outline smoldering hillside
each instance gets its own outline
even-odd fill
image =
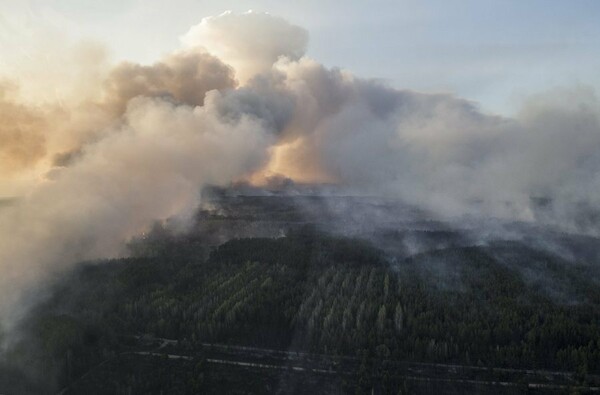
[[[557,390],[566,386],[585,388],[597,382],[600,365],[598,319],[600,270],[598,238],[518,221],[465,218],[449,220],[393,198],[353,195],[338,186],[300,185],[286,180],[264,188],[243,183],[224,187],[204,187],[201,204],[185,231],[170,221],[156,222],[149,230],[128,241],[129,258],[84,262],[55,280],[45,300],[34,307],[18,325],[0,369],[7,377],[0,385],[17,393],[50,393],[62,389],[67,393],[128,393],[252,391],[262,393],[348,393],[375,388],[400,389],[418,393],[478,392],[483,393],[518,393],[521,383],[541,383]],[[277,373],[256,369],[219,368],[217,360],[274,365]],[[335,372],[329,375],[285,373],[296,365]],[[560,371],[540,374],[524,374],[532,367]],[[500,389],[491,384],[500,378],[508,384]],[[164,359],[164,352],[184,359]],[[441,384],[418,384],[423,381],[440,380]],[[450,362],[454,370],[439,372]],[[218,349],[235,347],[223,355]]]
[[[590,288],[600,283],[600,239],[589,235],[558,230],[554,227],[523,221],[466,217],[447,218],[394,198],[354,195],[340,187],[317,185],[296,185],[289,180],[270,188],[236,185],[225,188],[208,187],[203,190],[203,204],[190,231],[210,246],[216,247],[232,239],[255,238],[282,238],[300,229],[307,229],[347,238],[365,241],[381,251],[387,263],[396,270],[415,270],[434,286],[461,288],[460,280],[452,285],[452,280],[460,277],[461,261],[450,258],[457,250],[476,249],[508,269],[517,272],[526,284],[535,288],[558,303],[580,303],[588,301],[588,296],[579,287],[583,280]],[[563,269],[573,273],[564,277]],[[546,209],[533,203],[536,210]]]

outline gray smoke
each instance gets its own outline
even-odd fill
[[[308,33],[279,18],[260,13],[226,14],[205,19],[183,36],[184,48],[151,65],[124,63],[98,71],[85,89],[81,99],[53,105],[34,105],[15,97],[0,96],[0,114],[11,114],[0,128],[0,167],[31,180],[20,199],[0,209],[0,316],[6,325],[22,312],[23,297],[79,260],[122,255],[124,241],[148,229],[154,221],[177,217],[183,225],[197,206],[200,188],[208,183],[222,185],[241,180],[264,182],[276,176],[306,182],[332,182],[356,194],[390,196],[428,210],[442,217],[496,217],[549,224],[568,230],[597,234],[600,205],[600,110],[595,93],[584,87],[551,91],[533,98],[514,119],[485,114],[472,102],[449,95],[432,95],[393,89],[380,82],[358,78],[346,71],[328,68],[304,56]]]

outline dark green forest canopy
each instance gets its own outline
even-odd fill
[[[337,235],[299,220],[280,237],[242,237],[219,243],[206,237],[206,233],[173,234],[160,227],[132,244],[132,258],[83,263],[54,286],[51,297],[35,308],[21,324],[21,338],[8,350],[10,364],[4,368],[0,385],[20,393],[48,393],[75,381],[99,364],[140,347],[134,336],[178,340],[178,350],[200,350],[204,343],[229,344],[354,358],[377,366],[383,361],[412,361],[500,368],[545,369],[575,372],[580,377],[600,373],[600,299],[598,267],[588,262],[568,262],[558,256],[516,241],[501,241],[474,246],[462,245],[463,239],[448,231],[423,231],[428,243],[438,243],[447,235],[441,247],[395,258],[370,239]],[[202,387],[195,374],[217,374],[193,363],[186,366],[193,389]],[[400,231],[385,233],[383,245],[407,236]],[[138,382],[112,370],[110,374],[136,388]],[[164,363],[148,369],[184,369]],[[217,223],[226,219],[206,216],[201,220]],[[261,211],[260,207],[250,215],[253,222]],[[157,384],[170,382],[167,374],[160,379]],[[96,370],[86,376],[94,380]]]

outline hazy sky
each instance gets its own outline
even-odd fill
[[[310,32],[308,55],[329,66],[341,66],[361,76],[385,79],[397,87],[430,92],[451,92],[481,103],[483,110],[508,114],[518,108],[524,96],[544,91],[558,86],[589,85],[597,89],[600,85],[600,2],[593,0],[554,1],[550,0],[511,1],[507,0],[357,1],[341,1],[306,0],[301,2],[285,2],[278,0],[235,1],[231,0],[0,0],[0,65],[19,61],[19,56],[26,56],[27,46],[41,35],[63,34],[74,40],[87,39],[100,41],[109,48],[114,58],[150,63],[179,45],[179,37],[204,17],[219,14],[226,10],[241,11],[266,11],[285,18]]]

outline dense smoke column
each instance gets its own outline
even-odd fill
[[[0,186],[20,198],[0,207],[0,284],[1,316],[5,323],[20,312],[24,296],[79,260],[120,255],[125,240],[147,229],[154,221],[177,217],[183,225],[197,206],[200,187],[208,183],[223,185],[242,179],[263,180],[275,174],[301,181],[336,183],[355,193],[391,196],[424,207],[443,217],[498,217],[553,224],[569,230],[597,233],[600,192],[600,111],[596,94],[583,87],[550,92],[532,99],[514,119],[484,114],[471,102],[448,95],[430,95],[394,89],[379,82],[357,78],[345,70],[330,69],[304,56],[308,38],[306,30],[264,13],[226,14],[203,20],[182,37],[183,47],[150,65],[127,63],[106,66],[97,50],[86,49],[81,56],[66,56],[78,72],[73,74],[71,95],[55,103],[19,94],[19,79],[1,84],[0,115],[5,115],[0,131]]]

